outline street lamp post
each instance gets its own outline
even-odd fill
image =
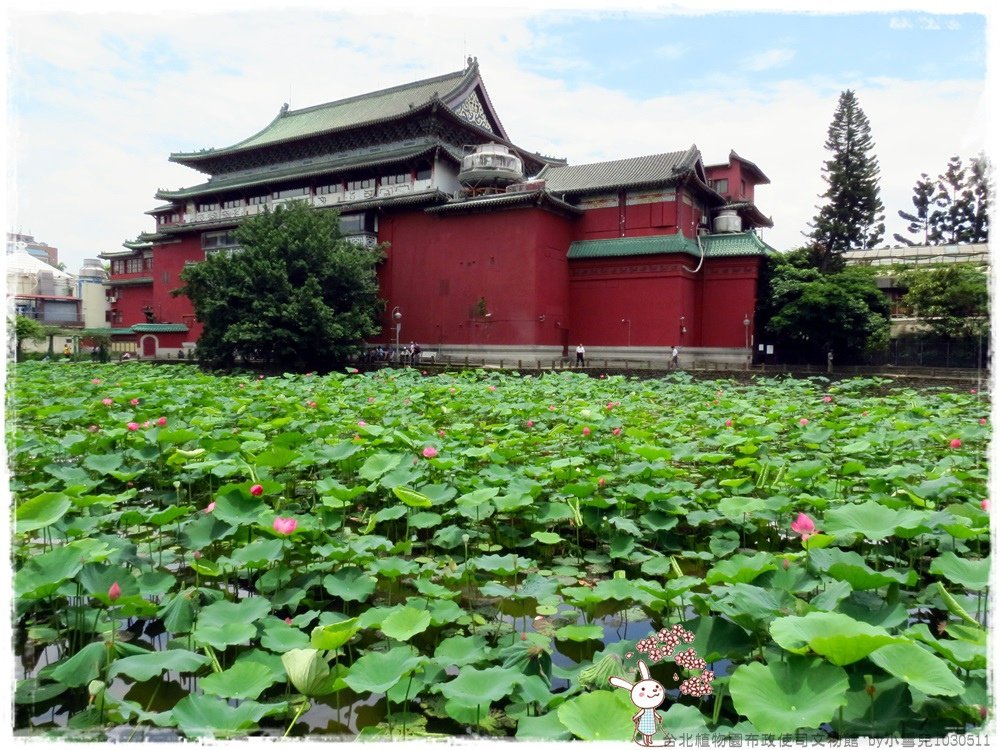
[[[745,333],[746,362],[745,366],[749,368],[751,358],[750,343],[750,334],[749,334],[751,322],[747,314],[745,314],[743,322]]]
[[[391,316],[395,321],[395,358],[398,363],[400,360],[400,337],[402,314],[398,306],[395,306],[392,311]]]

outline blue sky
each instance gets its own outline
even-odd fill
[[[343,13],[311,1],[280,8],[264,1],[179,3],[152,12],[113,0],[99,7],[48,0],[16,0],[5,18],[8,47],[8,175],[7,225],[58,247],[69,269],[154,227],[145,212],[157,205],[155,190],[201,183],[203,175],[167,161],[169,153],[230,145],[265,127],[286,100],[296,109],[462,69],[467,55],[477,55],[489,95],[512,139],[521,146],[578,164],[699,147],[706,163],[725,162],[731,149],[757,164],[772,181],[757,191],[757,206],[776,223],[763,238],[781,250],[800,245],[822,194],[823,143],[841,91],[852,88],[871,123],[889,232],[903,230],[896,212],[909,209],[913,186],[921,173],[940,174],[953,154],[968,158],[987,147],[992,88],[987,81],[987,60],[996,53],[987,36],[991,1],[956,0],[947,5],[886,0],[838,4],[838,14],[822,13],[818,2],[772,3],[768,11],[747,12],[747,3],[716,2],[656,4],[534,3],[372,3]]]

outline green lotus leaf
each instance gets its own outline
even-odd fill
[[[531,534],[531,536],[543,544],[551,545],[560,543],[562,541],[562,537],[558,534],[552,532],[536,531]]]
[[[44,683],[35,678],[17,680],[14,695],[14,705],[32,705],[38,703],[42,703],[60,695],[68,689],[67,685],[59,683]]]
[[[516,738],[520,740],[531,740],[551,742],[559,742],[571,739],[572,734],[561,721],[557,711],[551,711],[541,716],[527,716],[518,720]]]
[[[689,646],[708,662],[713,662],[723,659],[733,659],[752,650],[753,641],[744,629],[723,618],[703,616],[683,623],[685,629],[694,633],[695,637]]]
[[[410,507],[423,508],[432,507],[433,503],[429,497],[415,490],[405,487],[398,486],[393,488],[394,495],[406,505]]]
[[[413,581],[414,586],[419,593],[427,597],[436,598],[452,599],[458,596],[461,592],[457,590],[453,590],[424,578],[419,578]]]
[[[978,591],[982,590],[989,584],[990,558],[978,559],[959,558],[955,553],[949,550],[933,560],[930,566],[930,572],[945,577],[951,582],[969,590]]]
[[[337,622],[319,626],[313,629],[310,638],[310,644],[314,649],[334,651],[347,643],[359,630],[358,618],[351,618]]]
[[[572,624],[556,629],[554,635],[557,640],[585,641],[588,640],[602,640],[605,634],[603,628],[599,625],[594,624],[590,625],[580,625]]]
[[[245,661],[234,664],[231,668],[218,673],[214,673],[200,679],[199,685],[204,693],[230,699],[257,699],[262,692],[277,682],[269,668],[262,664]]]
[[[502,576],[511,576],[518,570],[523,571],[532,565],[531,560],[512,554],[504,555],[489,555],[470,559],[469,564],[477,570],[485,571]]]
[[[194,623],[194,606],[191,600],[193,593],[190,589],[176,593],[172,598],[165,601],[156,614],[162,620],[167,632],[174,634],[189,633]]]
[[[841,506],[828,511],[825,515],[823,523],[823,530],[831,534],[838,535],[859,533],[869,540],[878,541],[894,535],[897,528],[906,528],[920,525],[926,517],[921,513],[911,509],[894,510],[874,501],[868,501],[864,503]]]
[[[188,695],[180,700],[169,713],[170,721],[189,737],[226,737],[242,730],[254,728],[264,716],[283,713],[288,705],[284,702],[275,704],[262,704],[251,701],[244,701],[234,707],[224,700],[213,696],[199,695]]]
[[[705,717],[696,707],[674,703],[666,711],[662,712],[663,720],[662,725],[663,731],[675,739],[707,734],[709,733]]]
[[[368,457],[358,471],[358,475],[365,480],[372,481],[379,479],[385,474],[394,469],[402,462],[405,457],[403,454],[385,453],[377,453]]]
[[[635,728],[631,719],[637,708],[632,704],[629,693],[624,690],[619,689],[612,691],[600,690],[570,698],[558,707],[557,714],[561,723],[577,738],[588,741],[631,741]]]
[[[270,617],[263,621],[263,630],[260,641],[261,646],[276,653],[282,653],[297,648],[307,648],[310,644],[310,637],[299,628],[286,623],[282,618]]]
[[[524,677],[523,673],[515,669],[500,667],[492,667],[481,670],[469,665],[461,667],[456,678],[440,686],[441,693],[448,699],[466,705],[488,704],[510,695],[516,686]]]
[[[400,679],[419,668],[427,662],[427,658],[417,655],[408,646],[398,646],[384,653],[370,652],[356,660],[344,680],[351,689],[356,692],[384,693],[396,684]]]
[[[203,608],[199,614],[193,633],[195,640],[219,649],[246,642],[253,638],[257,633],[256,622],[264,617],[270,610],[272,604],[262,597],[254,597],[241,600],[238,604],[226,601],[220,601]]]
[[[20,534],[26,534],[48,526],[60,520],[72,506],[72,502],[69,497],[61,493],[46,492],[38,495],[18,505],[15,512],[15,533]]]
[[[377,579],[367,574],[359,568],[353,567],[345,567],[323,578],[323,586],[330,595],[346,601],[365,601],[371,596],[376,587]]]
[[[16,572],[14,578],[14,590],[17,597],[23,599],[35,599],[50,595],[66,580],[76,575],[85,563],[78,548],[72,545],[65,545],[29,559],[21,569]]]
[[[818,658],[791,657],[785,662],[765,665],[760,663],[743,664],[736,668],[730,677],[729,688],[735,710],[750,720],[759,732],[780,734],[793,733],[799,728],[812,729],[832,720],[840,706],[846,705],[849,685],[847,673],[841,668],[824,662]]]
[[[801,617],[792,616],[775,619],[770,626],[770,632],[776,643],[792,653],[804,654],[811,650],[838,666],[854,663],[887,644],[899,642],[904,640],[891,635],[883,628],[875,627],[836,612],[813,612]]]
[[[99,677],[108,660],[109,647],[104,641],[89,643],[71,657],[59,663],[50,673],[52,679],[69,687],[80,687]]]
[[[381,623],[381,630],[386,636],[401,641],[407,641],[415,635],[426,630],[431,622],[431,613],[408,606],[391,614]]]
[[[283,539],[258,539],[236,549],[230,554],[229,558],[233,566],[240,568],[254,569],[267,567],[282,557]]]
[[[761,552],[751,557],[744,555],[735,555],[718,563],[706,573],[705,580],[706,584],[721,583],[749,583],[765,572],[778,569],[775,558],[771,553]]]
[[[165,671],[183,673],[194,672],[209,663],[209,658],[203,654],[199,654],[185,649],[168,649],[161,651],[156,651],[145,654],[123,657],[114,661],[108,670],[107,676],[109,680],[119,675],[125,675],[137,681],[145,681],[161,674]]]
[[[289,650],[282,654],[281,659],[289,681],[301,694],[310,697],[325,695],[333,692],[333,681],[329,665],[321,651],[311,648],[299,648]]]
[[[952,696],[961,695],[965,690],[964,684],[948,667],[946,663],[923,648],[911,642],[889,644],[870,654],[870,660],[890,674],[925,694]]]
[[[434,660],[443,667],[451,666],[460,667],[471,664],[478,664],[488,659],[492,651],[487,644],[485,637],[480,635],[472,636],[464,636],[456,635],[441,641],[434,652]]]

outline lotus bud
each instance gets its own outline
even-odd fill
[[[117,581],[112,583],[108,590],[107,595],[109,600],[113,602],[118,600],[121,596],[121,588]]]

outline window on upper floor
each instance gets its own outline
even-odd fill
[[[144,258],[138,257],[130,258],[125,261],[125,273],[139,273],[147,268]]]
[[[317,186],[315,190],[316,195],[336,194],[342,191],[342,184],[338,182],[331,184]]]
[[[747,194],[747,185],[745,180],[741,180],[741,191],[740,195],[742,196],[746,196]]]
[[[356,214],[342,215],[339,219],[341,232],[346,235],[365,232],[372,233],[376,232],[375,223],[375,216],[373,212],[365,212]]]
[[[250,196],[248,199],[248,205],[263,205],[267,203],[269,198],[269,194],[263,194],[261,195]]]
[[[347,182],[347,190],[349,191],[372,188],[375,187],[375,178],[366,178],[364,179],[351,180]]]
[[[241,207],[245,204],[242,198],[241,198],[227,200],[222,202],[222,209],[228,209]]]
[[[207,232],[202,235],[202,248],[207,253],[219,251],[233,251],[239,249],[238,243],[232,230],[224,230],[226,231]]]
[[[410,173],[402,173],[385,176],[381,178],[382,185],[405,184],[410,182]]]
[[[275,200],[302,197],[308,197],[310,194],[310,190],[308,186],[298,187],[284,188],[273,192],[272,196]]]
[[[218,201],[203,201],[197,203],[196,210],[199,212],[204,212],[217,210],[219,209],[219,205]]]
[[[711,180],[711,187],[717,192],[721,194],[727,193],[729,188],[728,183],[728,179],[721,179]]]
[[[418,165],[415,176],[415,179],[419,181],[431,179],[432,173],[431,166],[426,164],[422,165]]]

